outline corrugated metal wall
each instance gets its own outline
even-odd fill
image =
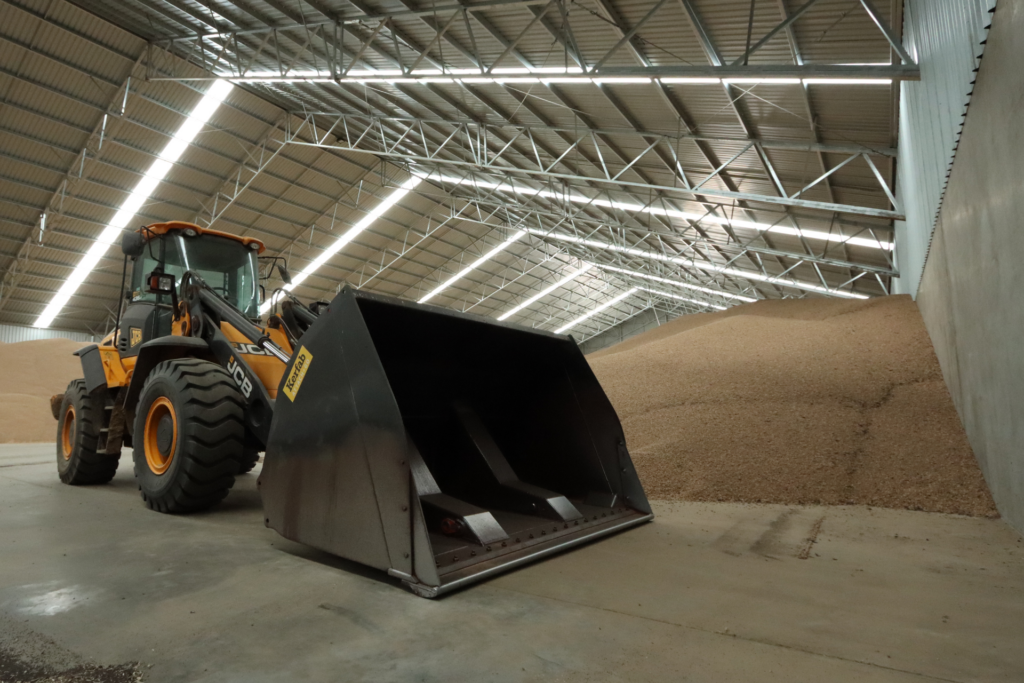
[[[648,309],[615,326],[608,329],[586,340],[579,344],[581,351],[585,354],[592,353],[616,344],[668,322],[671,318],[653,309]]]
[[[0,343],[14,343],[33,340],[55,338],[65,338],[83,342],[98,341],[95,337],[87,333],[49,329],[42,329],[31,327],[0,324]]]
[[[997,0],[905,0],[903,42],[908,51],[921,66],[921,81],[901,83],[899,138],[896,193],[908,220],[896,223],[896,250],[901,277],[894,283],[894,292],[916,295],[936,220],[973,86],[974,71],[978,66],[991,20],[991,11]]]

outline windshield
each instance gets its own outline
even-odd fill
[[[134,265],[132,288],[132,300],[171,304],[170,296],[153,294],[145,291],[143,279],[160,265],[166,273],[174,275],[176,283],[180,283],[182,275],[188,270],[199,276],[216,292],[249,318],[256,318],[259,314],[257,253],[236,240],[207,234],[191,237],[184,236],[179,230],[152,239]]]

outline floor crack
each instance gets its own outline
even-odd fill
[[[677,623],[661,619],[573,601],[504,587],[493,586],[498,589],[542,599],[550,600],[580,607],[598,610],[622,616],[630,617],[722,637],[779,648],[832,660],[862,665],[918,677],[925,680],[946,683],[966,683],[956,679],[950,679],[914,671],[841,656],[828,654],[800,647],[732,633],[724,633],[696,626]]]

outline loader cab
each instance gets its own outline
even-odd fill
[[[143,342],[171,334],[173,313],[172,296],[149,291],[148,276],[158,270],[173,276],[177,287],[186,271],[196,273],[215,291],[247,317],[254,320],[259,318],[259,287],[257,254],[263,248],[260,242],[205,230],[187,223],[172,223],[152,226],[141,231],[141,244],[136,241],[134,248],[124,247],[127,253],[130,249],[131,270],[126,297],[128,304],[124,312],[116,344],[122,356],[135,356]]]

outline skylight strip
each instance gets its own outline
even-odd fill
[[[35,322],[33,327],[44,328],[49,326],[120,235],[122,231],[134,217],[231,91],[233,87],[229,81],[221,80],[215,82],[189,114],[141,178],[94,243],[82,258]]]
[[[555,331],[556,334],[561,334],[614,305],[620,302],[629,296],[635,293],[639,288],[635,287],[623,293],[622,293],[573,321]]]
[[[452,276],[443,282],[433,290],[419,300],[419,303],[425,303],[435,296],[472,271],[501,252],[523,237],[528,234],[526,230],[520,230],[462,270]]]
[[[418,185],[422,179],[418,176],[412,176],[390,194],[347,231],[338,237],[334,242],[297,274],[292,277],[292,282],[284,286],[285,290],[292,291],[361,233],[369,227],[389,209],[397,203]],[[260,313],[265,314],[281,297],[277,296],[269,299],[260,306]]]
[[[592,268],[593,264],[587,263],[581,268],[569,274],[522,303],[498,317],[498,321],[503,321],[515,314],[531,305],[556,290],[572,281]]]

